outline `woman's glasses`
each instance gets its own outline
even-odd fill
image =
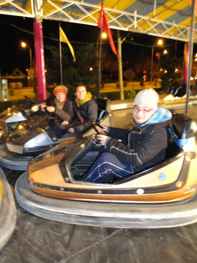
[[[150,112],[152,109],[144,108],[139,108],[136,104],[133,108],[133,111],[137,113],[140,111],[143,113],[141,114],[145,114],[144,115]]]

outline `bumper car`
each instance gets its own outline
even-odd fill
[[[28,163],[33,157],[43,152],[48,150],[67,139],[57,139],[54,133],[49,124],[51,118],[48,114],[44,115],[34,114],[36,115],[29,116],[27,120],[19,124],[16,129],[10,132],[6,138],[5,145],[1,147],[0,152],[0,165],[9,169],[23,171],[27,170]],[[110,101],[106,99],[97,99],[98,109],[98,118],[97,122],[107,125],[113,125],[113,120],[112,115],[110,111]],[[85,132],[86,136],[94,133],[94,128],[92,127]]]
[[[33,104],[35,104],[31,99],[26,96],[25,99],[25,103],[22,105],[13,105],[10,107],[9,107],[0,114],[0,143],[4,142],[5,139],[7,135],[12,129],[16,128],[18,124],[26,120],[27,120],[27,118],[31,113],[31,108]]]
[[[179,114],[174,114],[169,124],[169,129],[171,137],[167,151],[165,160],[150,168],[120,179],[110,178],[109,182],[105,183],[100,183],[86,182],[81,179],[85,171],[91,166],[98,154],[100,146],[93,135],[84,137],[78,138],[71,142],[63,142],[56,146],[52,149],[38,156],[30,161],[27,171],[20,176],[15,185],[15,192],[18,203],[28,212],[40,217],[51,220],[73,224],[115,228],[165,228],[181,226],[197,222],[197,179],[195,170],[197,166],[197,151],[195,139],[196,131],[196,123],[186,116]]]
[[[4,174],[3,170],[0,168],[0,250],[5,246],[14,231],[16,222],[16,211],[15,202],[13,196],[13,194],[8,183]]]

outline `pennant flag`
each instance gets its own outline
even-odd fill
[[[187,84],[188,72],[188,68],[189,64],[188,66],[189,56],[189,44],[186,44],[185,42],[184,51],[184,84]]]
[[[61,42],[63,42],[67,44],[73,57],[74,63],[76,60],[74,50],[68,39],[66,35],[60,25],[59,28],[59,37]]]
[[[98,27],[101,28],[102,26],[102,31],[106,33],[107,34],[108,34],[110,45],[112,50],[117,57],[118,57],[117,51],[115,46],[114,43],[110,28],[109,27],[107,20],[107,18],[105,12],[103,8],[103,4],[101,4],[101,8],[98,22]]]

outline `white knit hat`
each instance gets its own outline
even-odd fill
[[[151,89],[146,89],[140,91],[140,93],[139,91],[135,97],[134,101],[134,105],[141,105],[139,104],[145,105],[156,111],[158,106],[159,97],[157,92],[154,89],[150,88]]]

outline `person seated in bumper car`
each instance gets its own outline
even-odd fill
[[[91,93],[87,91],[87,87],[83,84],[79,84],[76,88],[75,95],[75,100],[73,103],[73,120],[72,118],[73,126],[71,122],[72,127],[68,128],[68,132],[63,135],[62,138],[70,137],[83,132],[92,126],[92,123],[96,121],[98,118],[98,106],[94,99],[93,100],[92,95]]]
[[[157,93],[154,89],[146,89],[139,92],[134,99],[133,116],[134,127],[130,130],[103,126],[102,131],[104,134],[97,135],[97,138],[102,146],[99,155],[93,164],[84,175],[82,181],[100,182],[109,182],[109,178],[113,177],[120,178],[127,176],[156,164],[163,160],[164,160],[168,143],[168,139],[167,122],[172,116],[171,112],[163,108],[158,108],[159,97]]]
[[[56,118],[54,120],[50,121],[49,125],[51,126],[57,138],[60,138],[62,133],[61,130],[64,129],[65,131],[65,126],[68,125],[73,115],[73,111],[72,102],[67,99],[68,88],[64,85],[59,85],[54,88],[53,93],[55,95],[55,99],[54,99],[50,102],[46,102],[46,104],[41,104],[41,110],[44,112],[46,110],[51,113],[54,113]]]

